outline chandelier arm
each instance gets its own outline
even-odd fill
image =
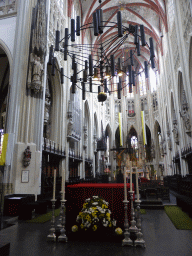
[[[116,45],[114,45],[114,49],[115,47],[116,49],[117,50],[113,51],[113,53],[114,54],[118,51],[120,47],[126,39],[126,37],[123,37],[119,43],[118,41]],[[112,51],[112,50],[111,49],[111,51]]]
[[[110,49],[106,50],[106,55],[107,57],[112,54],[114,54],[113,50],[115,47],[114,42],[112,43],[111,44],[108,48]],[[114,38],[114,40],[115,40],[115,39]]]
[[[120,42],[118,41],[119,42],[115,42],[116,40],[117,41],[119,37],[117,35],[114,39],[114,42],[112,42],[111,41],[111,45],[107,48],[109,48],[108,52],[109,51],[111,52],[107,53],[107,56],[113,52],[114,55],[114,53],[113,49],[115,48],[118,47],[117,50],[115,51],[117,51],[122,44],[127,38],[129,36],[126,35],[124,36],[123,36]],[[121,42],[121,45],[119,47],[118,46]]]
[[[116,34],[115,36],[112,37],[107,40],[106,39],[104,44],[103,42],[104,47],[107,47],[108,44],[114,42],[112,41],[118,38]]]
[[[75,53],[75,56],[80,57],[82,58],[80,59],[81,61],[83,57],[83,59],[88,59],[87,56],[87,54],[78,54],[73,51],[71,51],[69,55],[72,59],[71,55]]]

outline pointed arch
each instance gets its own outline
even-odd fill
[[[94,136],[98,137],[98,121],[97,114],[95,111],[94,116]]]
[[[132,144],[132,137],[136,137],[138,142],[138,135],[136,130],[134,126],[132,125],[129,130],[128,135],[127,133],[126,146],[129,148],[133,147],[132,146],[131,142]]]
[[[109,142],[107,146],[109,147],[108,150],[110,150],[111,149],[113,145],[112,144],[112,130],[110,125],[108,123],[105,130],[105,136],[107,140],[107,136],[109,138]]]
[[[192,93],[192,36],[190,39],[189,55],[189,75],[191,88],[190,89]]]
[[[62,116],[61,114],[62,108],[63,93],[63,88],[61,85],[60,78],[60,74],[59,70],[60,70],[59,64],[57,59],[56,58],[55,64],[56,68],[55,69],[55,75],[53,76],[52,74],[51,67],[47,65],[47,84],[50,94],[48,96],[50,100],[51,104],[50,115],[50,132],[49,139],[57,143],[60,143],[61,139]]]
[[[6,130],[6,121],[8,105],[9,90],[10,78],[10,64],[8,56],[6,51],[0,46],[0,68],[1,66],[0,73],[0,129],[3,129],[5,132]]]

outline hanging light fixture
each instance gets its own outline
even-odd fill
[[[92,24],[88,24],[80,25],[80,18],[78,15],[76,19],[71,19],[71,29],[69,34],[69,28],[65,28],[65,37],[60,40],[60,31],[56,30],[55,44],[55,48],[50,47],[49,58],[49,65],[55,66],[55,62],[54,51],[59,51],[63,53],[64,61],[68,61],[70,57],[72,60],[72,66],[73,74],[71,78],[64,74],[63,69],[60,71],[62,84],[63,82],[63,77],[70,79],[72,83],[72,93],[75,93],[76,84],[79,83],[78,88],[83,89],[82,98],[85,99],[86,88],[90,89],[86,92],[94,93],[98,93],[98,100],[102,102],[106,100],[107,96],[103,96],[107,93],[115,92],[107,88],[107,84],[113,83],[113,77],[117,75],[120,77],[125,78],[120,80],[121,81],[117,86],[118,97],[121,97],[121,90],[127,86],[126,79],[127,73],[129,77],[129,91],[132,91],[132,85],[135,86],[135,76],[139,74],[134,71],[134,55],[140,56],[140,46],[149,48],[150,52],[150,60],[144,62],[144,67],[143,71],[145,72],[146,78],[148,78],[148,66],[151,61],[152,68],[155,68],[153,38],[149,38],[150,46],[146,43],[145,36],[144,25],[139,26],[130,24],[129,27],[122,25],[122,18],[120,9],[117,13],[117,21],[116,23],[103,20],[103,12],[101,8],[101,0],[99,0],[100,8],[95,11],[92,16],[93,20]],[[98,41],[98,47],[96,50],[94,45],[90,44],[83,44],[75,43],[77,37],[81,35],[82,30],[92,30]],[[115,60],[115,55],[130,35],[134,37],[135,50],[130,49],[128,58],[118,58],[117,63]],[[112,29],[117,29],[116,34],[107,40],[102,41],[102,34],[105,27],[105,23]],[[55,71],[53,66],[52,71],[53,76]],[[94,86],[99,89],[94,90]],[[107,79],[105,83],[103,79]],[[85,85],[89,83],[88,87]],[[124,72],[125,76],[122,76]]]

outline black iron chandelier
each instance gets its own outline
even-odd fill
[[[107,93],[111,94],[116,91],[118,94],[118,99],[121,99],[121,90],[129,85],[129,93],[132,93],[132,86],[135,86],[135,79],[137,75],[141,73],[134,70],[134,65],[133,61],[134,55],[140,56],[140,46],[147,47],[150,51],[150,61],[144,61],[144,67],[143,72],[145,72],[145,77],[148,78],[148,66],[151,62],[151,67],[155,69],[153,38],[149,37],[149,45],[145,39],[144,25],[131,25],[130,23],[128,28],[122,24],[121,10],[117,12],[117,22],[103,21],[103,12],[101,8],[101,0],[99,0],[100,6],[92,15],[93,19],[92,23],[85,24],[81,26],[80,23],[80,15],[76,19],[71,19],[71,29],[65,28],[65,37],[60,40],[60,31],[56,30],[55,47],[50,46],[49,59],[48,65],[52,65],[52,75],[54,75],[56,66],[55,61],[54,52],[59,51],[63,53],[65,62],[71,59],[73,75],[70,77],[65,74],[63,68],[60,69],[60,73],[61,83],[64,84],[64,77],[70,79],[72,86],[72,93],[76,93],[76,88],[82,89],[82,99],[85,100],[85,92],[98,93],[98,101],[104,102],[107,98]],[[135,49],[130,51],[128,58],[120,58],[116,61],[114,57],[128,38],[130,34],[134,37],[134,41]],[[97,38],[96,43],[92,44],[86,43],[75,43],[77,37],[88,30],[91,30]],[[103,36],[104,28],[116,29],[115,35],[111,36],[109,39],[103,40]],[[114,83],[116,83],[115,90],[113,87]],[[118,79],[113,80],[116,75]]]

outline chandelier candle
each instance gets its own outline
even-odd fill
[[[126,167],[124,167],[124,200],[127,201],[127,190],[126,177]]]

